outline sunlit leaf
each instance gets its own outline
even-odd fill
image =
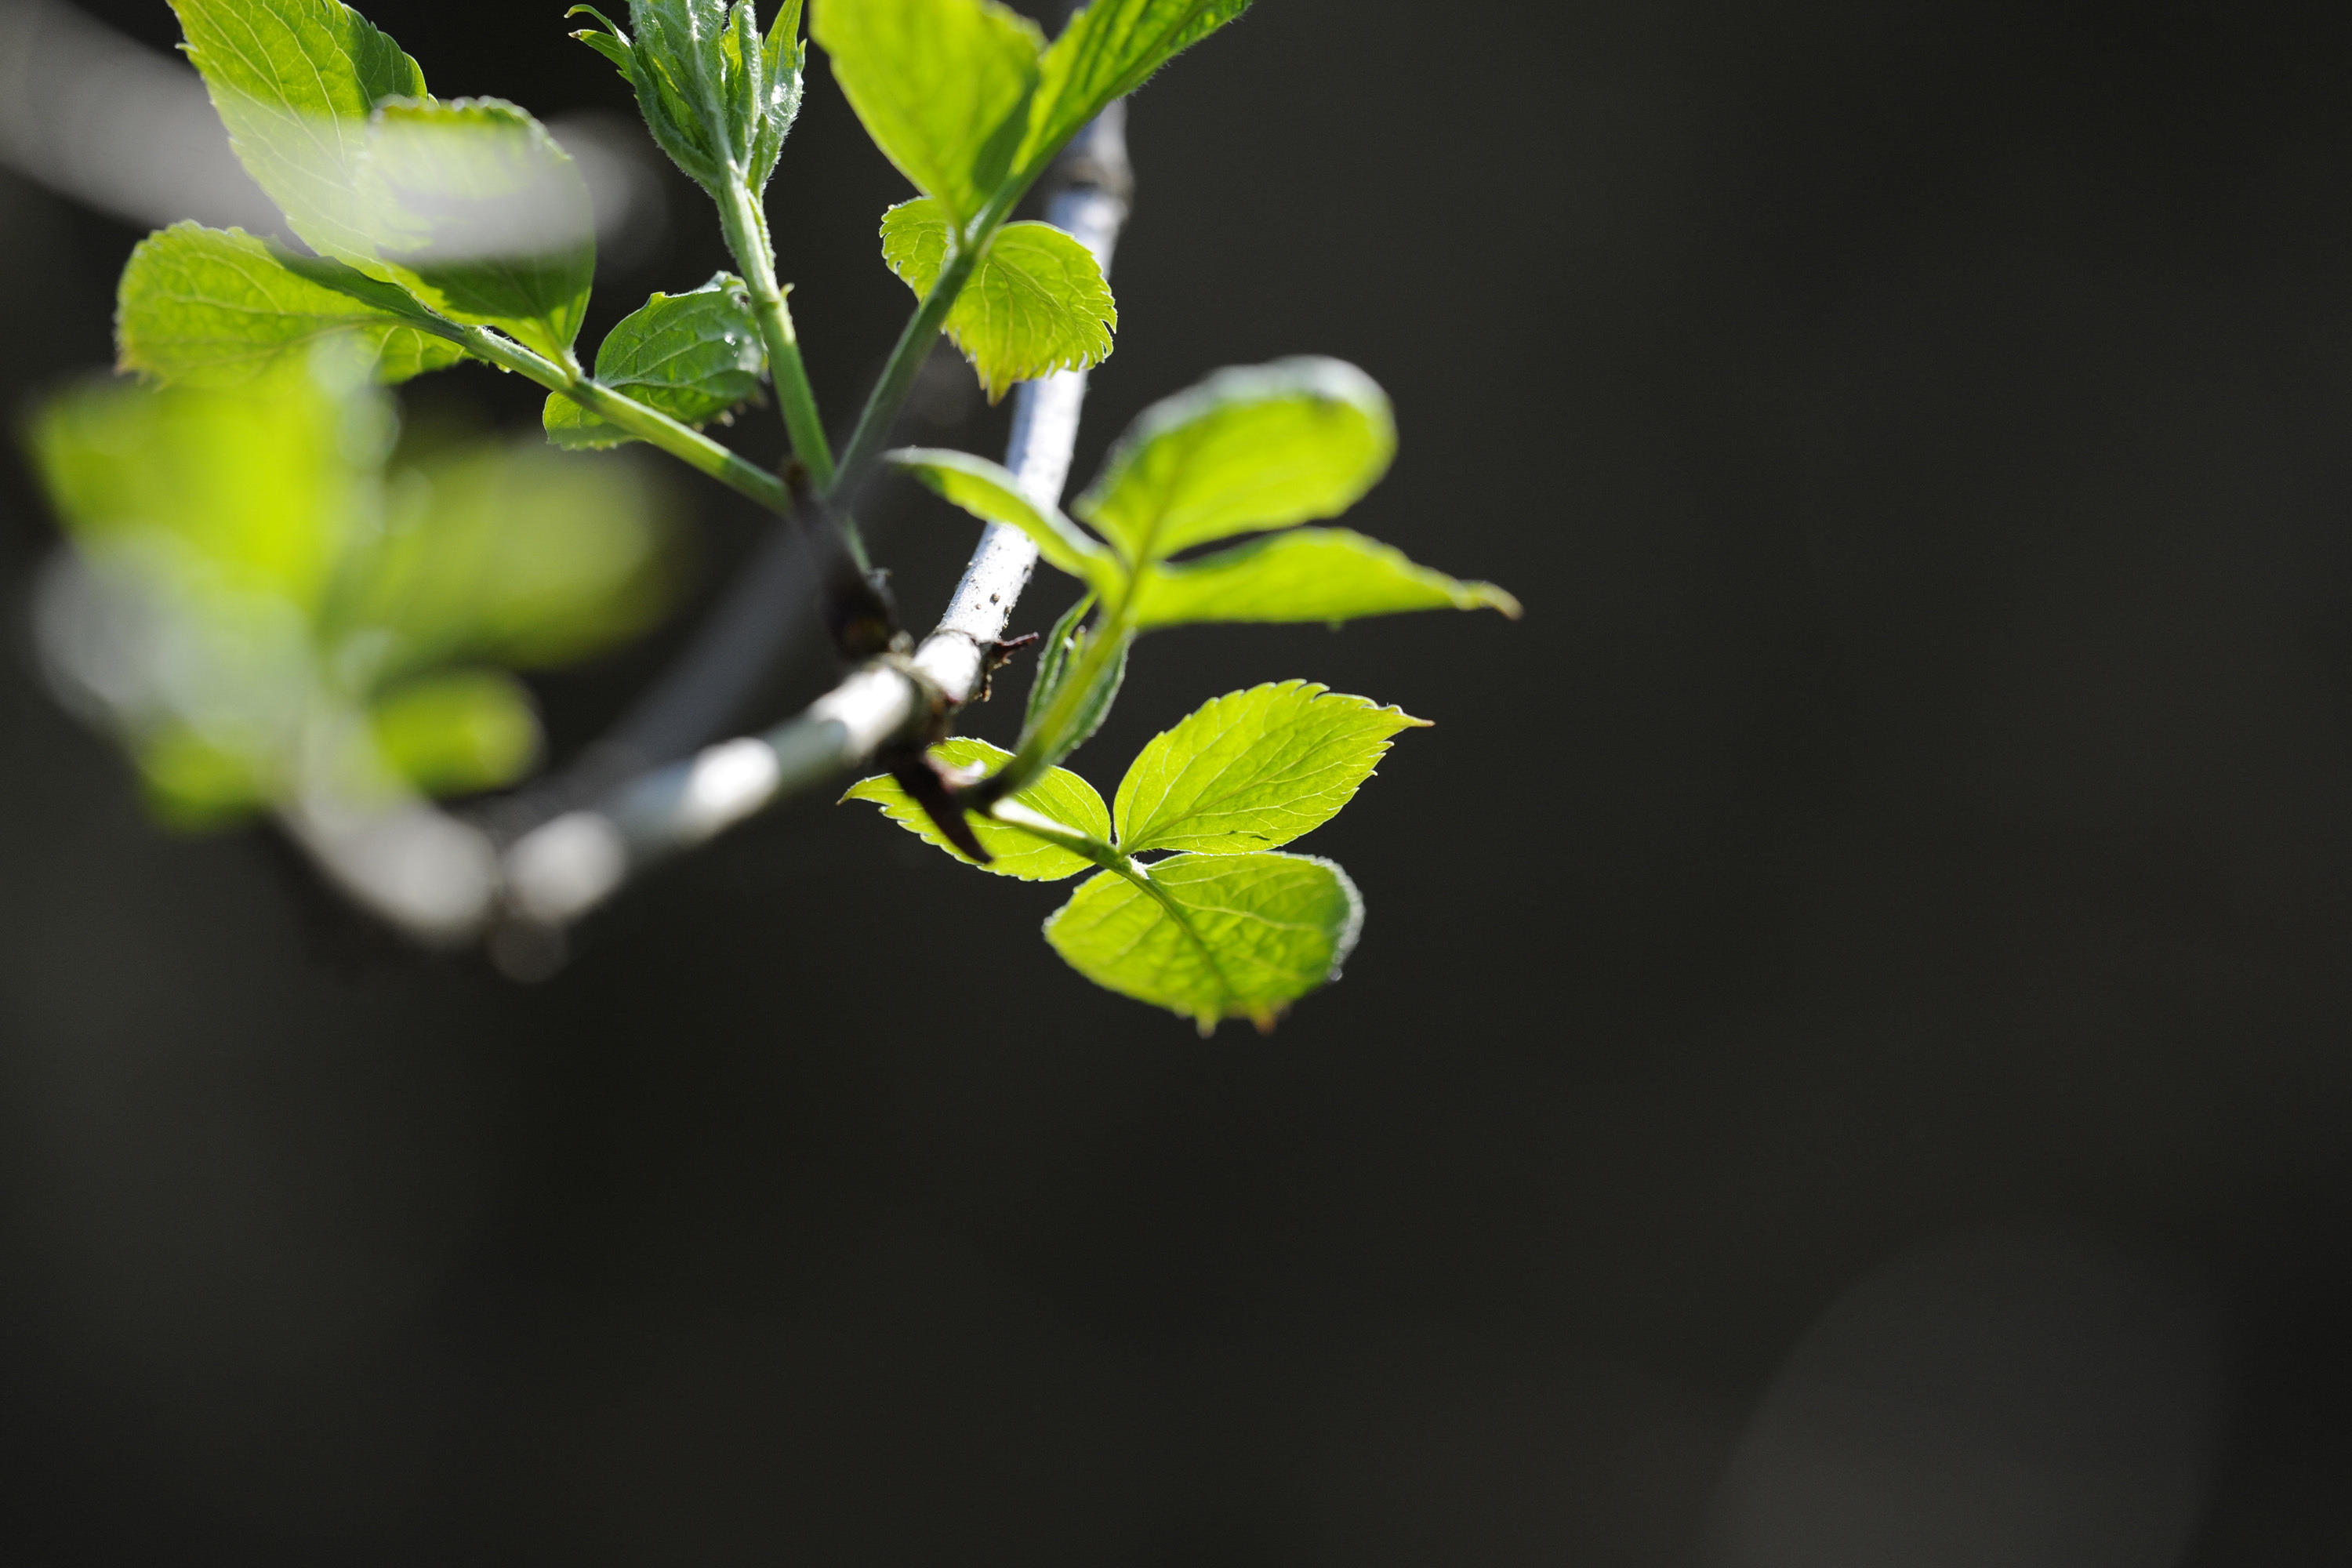
[[[268,803],[275,782],[253,756],[215,743],[195,729],[175,723],[142,739],[133,746],[146,806],[161,825],[177,831],[198,833],[224,827],[248,818]]]
[[[599,346],[594,374],[601,382],[667,415],[698,427],[758,395],[765,354],[742,282],[722,272],[698,289],[675,296],[656,292],[646,304],[618,323]],[[565,396],[551,394],[544,408],[544,426],[554,444],[568,447],[611,447],[635,438]]]
[[[369,710],[370,733],[383,762],[412,786],[429,795],[466,794],[511,784],[528,771],[537,757],[541,741],[537,719],[527,692],[510,677],[487,670],[466,670],[406,682],[376,701]]]
[[[1039,87],[1031,107],[1028,130],[1015,163],[1023,170],[1034,169],[1049,158],[1108,103],[1139,89],[1166,60],[1242,14],[1250,0],[1095,0],[1073,17],[1043,57]]]
[[[908,447],[886,453],[886,460],[911,475],[940,496],[980,519],[1021,530],[1037,544],[1041,556],[1059,569],[1087,581],[1100,581],[1110,564],[1106,552],[1051,506],[1040,506],[1022,492],[1015,476],[999,465],[977,456],[949,449]]]
[[[1111,351],[1118,313],[1094,255],[1067,233],[1044,223],[1024,221],[1003,226],[947,316],[945,331],[973,364],[992,404],[1014,384],[1064,370],[1085,370],[1101,362]],[[886,261],[919,298],[927,298],[943,266],[950,232],[942,206],[929,198],[917,198],[886,213],[881,230]]]
[[[1025,707],[1021,742],[1026,745],[1063,687],[1076,675],[1089,642],[1101,631],[1080,624],[1096,601],[1091,594],[1082,598],[1057,621],[1045,638]],[[1127,633],[1116,658],[1108,662],[1095,679],[1093,688],[1076,711],[1049,760],[1059,762],[1092,738],[1107,719],[1126,678],[1134,635]]]
[[[756,195],[766,185],[802,100],[805,46],[798,37],[802,0],[786,0],[763,39],[751,1],[680,0],[631,0],[629,14],[634,37],[592,6],[574,6],[570,15],[587,14],[604,26],[573,34],[612,61],[630,83],[652,135],[686,173],[722,200],[739,180]]]
[[[1395,448],[1394,425],[1387,398],[1364,373],[1336,360],[1308,357],[1218,371],[1199,384],[1146,409],[1120,437],[1097,479],[1072,509],[1117,544],[1130,562],[1150,562],[1222,537],[1334,516],[1354,503],[1386,470]]]
[[[565,360],[583,319],[594,269],[594,223],[585,184],[572,162],[530,114],[502,100],[475,99],[448,101],[399,100],[382,106],[369,126],[364,173],[370,237],[388,273],[436,310],[456,321],[499,328],[551,359]]]
[[[214,230],[184,222],[151,236],[134,248],[119,287],[117,321],[121,368],[155,376],[169,384],[203,389],[235,389],[282,372],[326,338],[347,335],[365,345],[377,380],[390,384],[455,363],[465,355],[461,347],[399,315],[310,279],[285,266],[264,241],[238,230]]]
[[[55,510],[73,538],[83,544],[134,551],[161,568],[194,575],[231,592],[266,594],[304,609],[318,602],[342,546],[364,520],[364,472],[382,453],[364,449],[373,418],[374,441],[390,437],[389,419],[373,398],[350,406],[317,384],[306,367],[298,363],[235,394],[99,383],[58,398],[45,406],[31,430],[36,460]]]
[[[1291,679],[1217,697],[1143,747],[1118,788],[1114,812],[1120,848],[1131,854],[1160,849],[1231,854],[1277,847],[1321,826],[1348,804],[1401,730],[1427,724],[1393,707],[1377,707],[1367,699],[1331,692],[1321,685]]]
[[[381,538],[349,560],[321,630],[345,683],[362,687],[457,659],[488,659],[521,668],[547,667],[576,658],[643,628],[667,601],[656,499],[640,467],[621,458],[565,457],[526,443],[482,447],[436,461],[400,476]]]
[[[1155,567],[1138,591],[1135,611],[1139,626],[1146,627],[1196,622],[1340,622],[1362,616],[1418,610],[1492,608],[1516,619],[1521,609],[1514,596],[1492,583],[1459,581],[1413,563],[1391,547],[1347,530],[1297,528],[1185,563]]]
[[[417,64],[358,13],[334,0],[173,0],[190,58],[201,72],[244,167],[286,214],[293,231],[316,249],[384,277],[377,268],[362,169],[367,154],[367,121],[376,105],[389,99],[421,98],[427,89]]]
[[[1008,826],[974,816],[970,822],[981,843],[994,858],[983,868],[999,875],[1036,881],[1059,880],[1087,869],[1095,863],[1082,856]],[[1077,832],[1107,841],[1110,818],[1098,793],[1081,776],[1058,767],[1047,770],[1034,784],[1013,797],[1016,802]],[[841,798],[876,803],[889,818],[969,865],[974,862],[947,841],[927,812],[888,774],[861,780]],[[975,738],[951,738],[929,748],[929,755],[958,769],[977,764],[992,773],[1013,754]]]
[[[814,0],[811,34],[827,52],[835,79],[877,146],[923,194],[939,199],[958,226],[976,216],[1004,179],[1027,126],[1028,100],[1036,83],[1044,37],[1034,24],[994,0]]]
[[[1277,852],[1231,856],[1177,855],[1148,867],[1149,888],[1108,870],[1085,883],[1045,924],[1045,939],[1072,966],[1100,986],[1194,1019],[1205,1035],[1223,1018],[1244,1017],[1267,1029],[1290,1004],[1332,979],[1355,942],[1362,920],[1361,898],[1343,871],[1328,860]]]

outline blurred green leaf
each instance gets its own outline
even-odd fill
[[[724,271],[696,290],[675,296],[656,292],[646,304],[618,323],[599,346],[594,374],[600,382],[697,428],[758,395],[765,356],[743,282]],[[563,447],[605,447],[635,438],[566,396],[550,395],[542,419],[551,441]]]
[[[1086,650],[1094,638],[1104,634],[1100,626],[1089,627],[1079,624],[1094,599],[1089,595],[1058,621],[1049,634],[1027,701],[1021,743],[1027,744],[1062,687],[1079,673]],[[1098,669],[1088,692],[1047,758],[1059,763],[1093,737],[1106,721],[1125,680],[1134,638],[1132,631],[1119,634],[1122,642],[1115,657]]]
[[[1160,560],[1183,549],[1240,532],[1280,528],[1343,512],[1384,474],[1396,447],[1394,426],[1387,398],[1362,371],[1333,359],[1306,357],[1218,371],[1199,384],[1148,408],[1121,436],[1097,478],[1072,510],[1114,542],[1130,564]]]
[[[1042,58],[1040,86],[1032,102],[1027,132],[1014,163],[1023,171],[1035,170],[1053,157],[1072,136],[1112,101],[1139,89],[1166,60],[1243,14],[1250,0],[1096,0],[1076,14]]]
[[[1274,848],[1312,831],[1340,811],[1368,777],[1397,731],[1428,722],[1362,698],[1335,693],[1318,684],[1289,679],[1218,697],[1145,745],[1118,787],[1114,812],[1120,849],[1131,854],[1164,849],[1229,855]]]
[[[594,270],[594,223],[586,186],[572,162],[530,115],[514,105],[493,98],[446,101],[404,100],[383,104],[368,126],[364,168],[368,231],[387,273],[427,305],[454,321],[499,328],[550,359],[565,363],[583,319]]]
[[[486,659],[520,668],[547,667],[573,660],[643,628],[665,605],[668,584],[661,571],[654,496],[640,467],[625,459],[565,457],[529,444],[483,447],[421,466],[400,477],[382,535],[349,561],[323,627],[341,680],[358,689],[457,659]]]
[[[541,742],[538,720],[528,694],[512,677],[491,671],[467,669],[404,683],[373,703],[369,710],[370,733],[383,762],[418,791],[437,795],[471,793],[509,784],[529,770],[538,756]]]
[[[274,784],[250,756],[217,744],[195,729],[176,723],[145,738],[134,746],[145,805],[161,825],[176,831],[197,833],[226,827],[248,818],[267,805]]]
[[[1045,923],[1046,940],[1072,966],[1100,986],[1194,1019],[1205,1036],[1224,1017],[1245,1017],[1268,1029],[1290,1004],[1334,978],[1361,928],[1362,902],[1352,882],[1333,862],[1279,852],[1228,856],[1174,855],[1145,868],[1149,887],[1108,870],[1088,880]]]
[[[302,276],[283,264],[264,241],[235,228],[222,232],[183,222],[151,236],[134,248],[119,287],[117,321],[121,368],[151,374],[166,383],[202,389],[235,389],[277,374],[325,338],[346,334],[366,346],[376,380],[390,384],[463,359],[464,349],[396,314]]]
[[[1493,608],[1514,619],[1521,613],[1517,601],[1503,588],[1485,582],[1462,582],[1415,563],[1391,547],[1345,529],[1298,529],[1263,538],[1196,560],[1155,567],[1138,590],[1134,612],[1139,627],[1201,622],[1340,622],[1362,616],[1417,610]]]
[[[1028,100],[1036,84],[1044,37],[1034,24],[994,0],[814,0],[812,37],[827,50],[837,82],[878,148],[925,195],[939,199],[958,228],[977,216],[1007,176],[1013,153],[1026,131]]]
[[[1086,582],[1103,582],[1112,565],[1107,552],[1055,509],[1039,507],[1022,492],[1013,473],[986,458],[950,449],[908,447],[887,452],[884,459],[911,475],[939,495],[982,520],[1016,528],[1029,536],[1047,562]]]
[[[389,37],[337,0],[172,0],[187,41],[185,50],[203,76],[239,159],[286,215],[294,231],[317,250],[385,277],[376,259],[362,174],[367,148],[366,121],[384,100],[422,98],[427,90],[420,68]]]
[[[121,382],[92,384],[55,399],[37,417],[31,434],[36,460],[52,504],[69,534],[86,546],[140,546],[150,554],[164,542],[187,570],[233,591],[273,595],[306,611],[319,601],[344,542],[363,521],[370,499],[365,481],[390,431],[387,413],[374,397],[341,400],[320,387],[305,364],[293,364],[234,394],[182,389],[153,390]]]
[[[1047,224],[1026,221],[1003,225],[990,240],[988,251],[950,310],[944,329],[975,367],[990,402],[998,402],[1015,382],[1036,379],[1058,370],[1084,370],[1098,363],[1110,353],[1118,314],[1109,289],[1093,253],[1068,234]],[[935,199],[919,198],[889,209],[881,225],[885,260],[919,298],[927,298],[944,264],[950,231],[945,211]]]
[[[1094,861],[1008,826],[973,816],[970,826],[993,858],[983,870],[1033,882],[1060,880],[1090,868]],[[1059,824],[1099,840],[1107,840],[1111,818],[1098,793],[1083,778],[1065,769],[1053,768],[1012,798]],[[888,774],[860,780],[841,799],[869,801],[880,806],[887,816],[968,865],[975,863],[947,841],[927,812]],[[981,766],[993,773],[1013,754],[983,741],[953,737],[929,748],[929,755],[953,767]]]

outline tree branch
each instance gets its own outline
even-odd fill
[[[1037,562],[1035,548],[1018,530],[987,527],[937,627],[911,655],[888,653],[862,666],[802,713],[760,735],[733,739],[670,763],[719,727],[774,657],[793,620],[777,609],[809,567],[805,533],[783,525],[772,530],[691,647],[606,737],[562,774],[489,810],[478,825],[417,801],[350,818],[312,802],[287,808],[280,818],[328,875],[365,908],[433,946],[462,942],[497,926],[510,939],[492,945],[511,972],[544,973],[561,930],[603,902],[642,868],[701,843],[759,811],[864,763],[887,744],[929,741],[982,687],[1010,616]],[[1107,273],[1130,193],[1122,103],[1115,103],[1066,147],[1053,174],[1046,217],[1089,246]],[[1087,382],[1085,372],[1065,372],[1019,386],[1005,464],[1040,504],[1057,504],[1067,479]]]
[[[560,929],[604,900],[637,870],[707,840],[753,814],[860,764],[894,740],[930,738],[978,690],[1012,610],[1037,563],[1036,548],[1020,531],[992,524],[984,532],[939,625],[911,656],[887,655],[861,668],[801,714],[762,734],[729,741],[628,782],[593,804],[566,813],[521,836],[500,857],[508,913],[529,923]],[[1129,205],[1123,103],[1113,105],[1065,151],[1061,185],[1050,199],[1047,217],[1092,248],[1106,271]],[[1065,372],[1020,386],[1005,462],[1027,494],[1043,505],[1058,504],[1067,479],[1087,386],[1085,372]]]

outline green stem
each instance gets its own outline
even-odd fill
[[[1045,772],[1060,751],[1062,739],[1075,723],[1095,683],[1118,656],[1131,628],[1129,608],[1137,600],[1137,586],[1146,567],[1128,579],[1116,603],[1088,634],[1086,648],[1028,737],[1012,759],[982,783],[983,799],[1003,799],[1027,787]]]
[[[499,335],[478,327],[457,327],[457,339],[477,356],[570,398],[611,423],[739,491],[771,511],[788,511],[789,499],[782,480],[707,437],[587,377],[575,367],[562,366]]]
[[[844,449],[835,489],[841,492],[856,485],[879,456],[895,419],[956,299],[976,268],[984,243],[963,247],[950,258],[902,331]]]
[[[772,245],[763,213],[756,198],[740,184],[730,191],[730,199],[719,204],[725,237],[745,280],[755,321],[759,326],[792,448],[821,490],[830,490],[835,473],[833,456],[800,352],[784,289],[777,280]]]

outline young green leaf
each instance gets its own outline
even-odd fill
[[[194,729],[173,723],[131,742],[146,807],[162,826],[184,833],[200,833],[225,827],[251,816],[267,804],[274,785],[265,761],[240,750],[224,746]]]
[[[295,233],[321,253],[379,275],[362,185],[367,121],[375,106],[389,99],[420,99],[427,92],[421,69],[393,40],[338,0],[173,0],[190,58],[201,73],[238,156],[252,177],[285,213]]]
[[[215,230],[184,222],[152,235],[135,247],[119,286],[117,321],[121,368],[193,388],[226,390],[248,385],[277,374],[324,339],[346,334],[366,346],[377,381],[390,384],[463,359],[462,347],[415,324],[415,318],[393,313],[305,278],[282,264],[265,242],[239,230]]]
[[[364,512],[371,475],[361,461],[371,417],[382,413],[373,397],[353,405],[329,395],[299,363],[234,393],[152,388],[121,382],[97,382],[54,399],[43,408],[31,431],[35,462],[59,520],[78,546],[128,552],[173,571],[175,576],[309,610],[322,595],[337,558]]]
[[[1139,628],[1198,622],[1341,622],[1360,616],[1430,609],[1495,609],[1516,620],[1521,612],[1516,598],[1490,582],[1462,582],[1412,563],[1399,551],[1353,531],[1335,529],[1298,529],[1258,539],[1193,561],[1162,564],[1143,579],[1132,610]]]
[[[1395,432],[1389,403],[1378,386],[1356,367],[1328,358],[1304,357],[1217,372],[1197,385],[1148,408],[1120,437],[1097,478],[1072,509],[1118,545],[1129,563],[1155,562],[1190,546],[1241,532],[1280,528],[1343,512],[1383,475],[1394,452]]]
[[[904,470],[946,500],[981,519],[1019,529],[1034,541],[1045,561],[1085,582],[1100,582],[1112,566],[1105,551],[1053,507],[1040,507],[1020,490],[1017,478],[999,465],[977,456],[950,449],[907,447],[886,453],[885,460]]]
[[[587,14],[604,26],[572,34],[612,61],[632,86],[650,132],[685,173],[722,201],[738,182],[756,195],[765,188],[801,102],[805,47],[798,37],[802,0],[786,0],[764,40],[760,37],[751,0],[631,0],[635,38],[590,5],[575,5],[568,15]]]
[[[1329,860],[1277,853],[1231,856],[1177,855],[1143,868],[1148,887],[1108,870],[1087,882],[1044,925],[1046,940],[1072,966],[1100,986],[1194,1019],[1204,1036],[1223,1018],[1244,1016],[1267,1030],[1290,1004],[1334,978],[1360,933],[1363,903],[1350,879]]]
[[[1296,679],[1237,691],[1213,700],[1145,745],[1119,785],[1113,812],[1121,850],[1132,854],[1160,849],[1232,855],[1279,847],[1321,826],[1347,805],[1389,748],[1390,737],[1407,728],[1427,725],[1398,710]]]
[[[722,271],[699,289],[675,297],[656,291],[645,305],[617,324],[598,348],[595,374],[601,383],[697,428],[758,395],[765,356],[742,281]],[[556,446],[572,448],[611,447],[635,438],[562,395],[551,395],[542,416],[546,432]]]
[[[923,194],[939,199],[959,229],[978,216],[1006,177],[1013,153],[1027,128],[1027,105],[1037,80],[1044,37],[1034,24],[994,0],[815,0],[812,34],[829,54],[835,79],[878,148]]]
[[[992,858],[984,870],[1033,882],[1060,880],[1091,868],[1093,860],[1007,825],[973,816],[970,825]],[[1110,816],[1097,792],[1082,776],[1054,767],[1013,799],[1077,833],[1107,841]],[[889,775],[877,775],[856,784],[841,799],[871,801],[880,806],[887,816],[967,864],[974,862],[947,841],[927,812]],[[1013,754],[983,741],[953,737],[929,748],[929,755],[954,767],[982,766],[990,773],[1001,767]]]
[[[1089,369],[1109,355],[1118,313],[1097,258],[1073,237],[1047,224],[1025,220],[1003,226],[950,310],[944,329],[975,367],[991,403],[998,402],[1015,382],[1039,378],[1058,370]],[[885,260],[920,299],[928,296],[944,264],[951,232],[940,203],[919,197],[886,212],[881,230]]]
[[[346,687],[364,689],[457,659],[487,659],[520,668],[549,667],[583,656],[643,628],[665,607],[672,584],[662,567],[661,508],[640,466],[623,458],[565,458],[531,444],[494,444],[460,451],[400,476],[383,530],[347,559],[322,616],[320,636]]]
[[[1039,89],[1032,102],[1027,132],[1015,162],[1021,171],[1035,170],[1051,159],[1072,136],[1112,101],[1137,89],[1170,58],[1231,21],[1247,8],[1250,0],[1095,0],[1073,17],[1043,57]]]
[[[512,678],[489,670],[456,671],[404,684],[373,704],[367,716],[373,739],[385,763],[414,787],[428,795],[465,794],[504,786],[521,777],[536,761],[541,741],[537,717],[526,690]]]
[[[365,174],[370,204],[368,221],[379,259],[393,278],[436,311],[456,321],[499,328],[551,360],[566,362],[583,317],[594,270],[594,225],[586,186],[572,162],[529,113],[501,100],[474,99],[446,101],[397,100],[382,106],[368,126]]]
[[[1092,592],[1083,595],[1058,618],[1041,644],[1024,708],[1023,740],[1031,733],[1066,679],[1084,647],[1083,623],[1097,601]]]

